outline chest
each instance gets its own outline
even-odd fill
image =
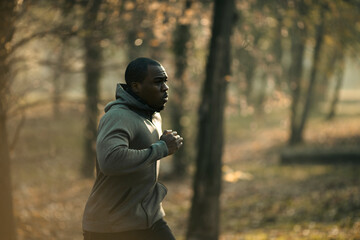
[[[152,144],[158,141],[162,133],[161,121],[155,119],[151,121],[151,120],[141,117],[133,130],[133,135],[129,143],[129,147],[133,149],[142,149],[147,148]]]

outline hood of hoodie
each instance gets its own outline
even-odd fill
[[[127,85],[126,84],[122,84],[118,83],[116,89],[116,100],[113,101],[108,103],[105,108],[105,112],[109,111],[112,107],[116,105],[120,105],[127,106],[128,108],[137,112],[141,112],[149,116],[150,118],[155,112],[155,110],[144,102],[138,97],[133,93],[131,93],[131,91]]]

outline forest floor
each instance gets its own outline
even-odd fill
[[[226,143],[224,151],[224,181],[221,199],[222,208],[221,221],[221,240],[253,240],[347,239],[360,239],[360,165],[339,164],[335,165],[318,164],[308,165],[280,165],[279,160],[280,151],[286,145],[287,133],[286,124],[279,115],[273,113],[274,117],[264,116],[261,120],[241,119],[237,117],[231,117],[227,119]],[[80,174],[82,155],[82,131],[85,123],[81,107],[72,106],[66,108],[60,118],[54,119],[51,115],[51,109],[44,108],[39,112],[34,111],[29,114],[15,149],[11,152],[12,158],[13,193],[18,236],[18,240],[82,240],[81,223],[83,209],[93,183],[93,179],[83,179]],[[345,147],[360,148],[360,114],[349,116],[342,116],[330,122],[316,119],[309,122],[306,134],[306,146]],[[187,221],[192,192],[192,181],[191,176],[184,180],[165,179],[159,179],[168,187],[169,191],[163,205],[167,214],[166,219],[179,240],[183,240],[187,227]],[[171,163],[165,159],[163,164],[165,169]],[[10,124],[12,130],[16,121]]]

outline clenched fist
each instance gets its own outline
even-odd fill
[[[183,138],[175,131],[169,130],[165,130],[160,138],[160,140],[162,140],[167,144],[169,155],[174,154],[183,144]]]

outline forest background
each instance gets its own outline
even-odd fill
[[[94,179],[94,142],[98,121],[107,102],[113,100],[116,83],[124,81],[124,71],[129,61],[139,56],[151,57],[160,61],[169,73],[170,101],[163,113],[164,129],[175,129],[185,137],[185,145],[175,156],[163,159],[160,180],[168,186],[170,192],[164,202],[168,222],[178,239],[360,239],[360,179],[359,175],[360,147],[360,58],[360,3],[356,0],[282,0],[190,1],[102,0],[20,1],[0,1],[0,186],[3,191],[0,206],[0,239],[82,239],[81,220],[83,209]],[[196,212],[192,208],[197,205],[196,184],[203,184],[209,187],[205,197],[219,209]],[[205,121],[211,122],[212,135],[206,138],[209,144],[204,146],[195,139],[206,135]],[[212,70],[225,73],[220,77],[210,80]],[[219,87],[219,94],[207,84],[212,81]],[[231,37],[229,43],[220,48],[215,43],[224,44],[226,36]],[[225,56],[223,60],[211,58],[216,52]],[[208,112],[202,108],[208,101],[219,104],[210,105]],[[202,151],[216,153],[202,160]],[[216,31],[216,25],[227,31]],[[199,217],[210,222],[199,223]]]

